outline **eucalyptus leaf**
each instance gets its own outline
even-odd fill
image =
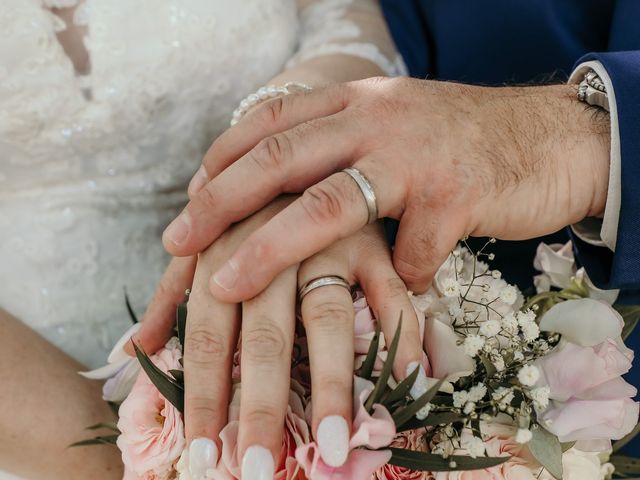
[[[374,336],[369,346],[367,354],[359,372],[359,376],[367,380],[371,380],[374,367],[377,356],[379,346],[380,336],[381,331],[380,322],[376,322],[376,328]]]
[[[405,423],[409,422],[418,412],[421,409],[429,403],[435,396],[441,386],[444,382],[444,380],[440,380],[430,388],[427,392],[404,408],[400,409],[392,414],[397,429],[401,429]]]
[[[139,321],[133,309],[129,298],[125,288],[124,294],[126,307],[131,320],[133,324],[137,324]]]
[[[640,320],[640,305],[613,305],[614,309],[622,316],[624,323],[622,334],[622,338],[625,339],[631,334],[638,324]]]
[[[119,435],[110,435],[108,436],[101,436],[90,439],[88,439],[73,443],[68,446],[69,448],[74,447],[86,446],[95,445],[116,445],[117,439]]]
[[[397,466],[419,471],[427,471],[436,472],[453,471],[470,470],[490,468],[508,461],[511,457],[507,456],[503,457],[481,457],[473,458],[466,456],[451,456],[446,459],[439,455],[396,448],[390,448],[392,455],[389,463]]]
[[[564,453],[572,448],[576,443],[576,441],[572,441],[568,442],[561,442],[561,445],[562,453]]]
[[[458,422],[462,422],[465,418],[464,416],[458,413],[450,412],[443,412],[441,413],[431,413],[423,420],[418,420],[415,416],[411,419],[403,424],[397,430],[398,434],[400,432],[421,428],[445,424],[449,424]]]
[[[562,480],[563,471],[562,462],[562,447],[557,437],[543,428],[537,425],[533,425],[531,429],[532,437],[527,445],[531,453],[538,461],[552,476],[558,480]]]
[[[179,341],[184,353],[184,345],[186,328],[187,310],[187,303],[178,304],[176,311],[176,323]]]
[[[399,343],[401,329],[402,327],[402,311],[400,315],[397,328],[393,339],[388,348],[387,357],[382,370],[376,382],[374,389],[369,396],[364,406],[367,412],[370,412],[374,404],[379,403],[385,390],[387,387],[388,380],[391,374]]]
[[[413,372],[402,381],[396,387],[384,400],[383,404],[388,407],[399,401],[404,399],[408,396],[413,385],[419,373],[419,367],[416,367]]]
[[[184,388],[172,378],[159,369],[143,351],[134,342],[134,347],[136,355],[143,369],[146,373],[150,380],[164,397],[182,413],[184,410]]]

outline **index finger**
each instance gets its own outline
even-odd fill
[[[192,199],[205,185],[238,159],[246,154],[263,139],[272,135],[291,129],[297,125],[313,119],[332,115],[341,111],[347,106],[350,89],[348,85],[342,84],[322,88],[309,92],[298,93],[272,99],[255,107],[244,116],[240,122],[220,135],[212,144],[203,158],[202,165],[189,184],[189,195]]]

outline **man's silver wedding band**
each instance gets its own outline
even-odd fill
[[[357,169],[353,167],[348,167],[342,171],[346,173],[355,181],[364,197],[368,212],[368,216],[367,223],[369,224],[375,222],[378,218],[378,210],[376,194],[370,183],[364,175]]]
[[[335,275],[327,275],[329,276],[324,276],[313,279],[307,282],[299,289],[298,294],[300,302],[301,302],[307,294],[316,289],[322,287],[331,285],[335,285],[343,287],[347,289],[347,291],[351,292],[351,287],[348,281],[342,277]]]

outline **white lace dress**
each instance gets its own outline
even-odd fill
[[[142,312],[168,260],[160,242],[161,231],[186,202],[186,186],[211,141],[228,126],[230,115],[239,100],[291,64],[328,53],[345,53],[371,59],[391,75],[402,71],[392,48],[375,46],[369,37],[379,35],[380,19],[368,27],[366,18],[378,15],[374,0],[83,0],[2,0],[0,7],[0,306],[89,367],[104,364],[108,350],[129,325],[124,300],[125,288],[137,312]],[[77,45],[63,45],[63,35],[74,29],[83,33]],[[86,69],[73,62],[68,49],[86,54]]]

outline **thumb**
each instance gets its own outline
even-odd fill
[[[143,348],[146,353],[151,354],[162,348],[173,334],[176,321],[176,307],[185,300],[185,291],[192,285],[197,259],[196,255],[189,257],[176,257],[172,259],[164,274],[144,315],[138,333],[133,336],[132,340]],[[125,353],[135,357],[134,350],[131,341],[124,346]]]
[[[394,268],[410,290],[419,293],[426,291],[429,287],[435,274],[439,268],[446,260],[449,254],[464,235],[464,229],[462,220],[449,212],[445,216],[414,209],[405,212],[400,222],[393,257]]]

